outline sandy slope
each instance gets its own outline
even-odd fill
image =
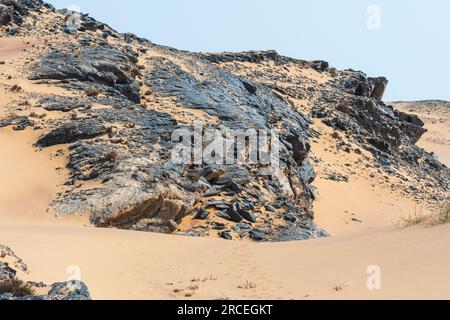
[[[315,219],[319,226],[323,228],[332,235],[340,235],[365,232],[375,228],[395,226],[401,218],[410,216],[413,212],[430,213],[430,209],[423,205],[402,194],[400,189],[393,189],[392,186],[398,182],[398,178],[381,174],[377,169],[366,166],[370,163],[370,154],[364,150],[360,150],[357,145],[352,145],[353,152],[349,153],[336,149],[336,139],[332,137],[333,130],[317,120],[314,125],[315,129],[322,133],[321,138],[312,140],[312,155],[318,161],[315,165],[318,176],[313,184],[317,189],[317,198],[314,204]],[[338,174],[346,177],[349,181],[334,181],[327,178],[329,173]],[[358,153],[354,152],[358,148]]]
[[[28,132],[12,133],[10,129],[0,129],[0,152],[1,156],[0,175],[2,179],[0,186],[0,204],[1,202],[0,215],[2,221],[17,221],[18,219],[29,220],[31,219],[40,221],[48,216],[45,213],[49,203],[53,200],[58,190],[58,183],[62,182],[57,173],[54,167],[55,163],[49,161],[49,154],[34,151],[32,147],[32,142],[35,141],[36,133]]]
[[[95,299],[180,299],[191,295],[195,299],[348,299],[390,299],[399,298],[450,299],[450,279],[447,275],[450,265],[450,225],[429,229],[410,229],[401,231],[381,230],[357,236],[346,236],[306,242],[263,244],[224,241],[216,239],[199,239],[124,231],[74,227],[58,227],[34,225],[11,226],[2,224],[0,228],[1,241],[15,248],[16,252],[28,262],[32,271],[31,278],[47,281],[65,280],[70,276],[65,272],[77,270],[69,266],[79,266],[82,280],[86,281]],[[372,291],[367,289],[367,268],[374,264],[381,268],[382,290]],[[237,288],[248,281],[253,282],[257,288],[249,289]],[[343,291],[336,291],[337,286]]]
[[[418,102],[399,102],[393,103],[394,106],[402,111],[418,115],[425,123],[425,127],[429,130],[419,142],[418,145],[430,152],[436,153],[440,161],[450,167],[450,103],[442,101],[420,101]]]

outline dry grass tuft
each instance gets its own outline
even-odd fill
[[[420,211],[416,211],[414,214],[407,217],[402,217],[398,227],[402,228],[407,227],[419,225],[431,226],[435,226],[450,223],[450,197],[446,203],[440,211],[439,213],[435,214],[425,214]]]
[[[7,279],[9,280],[0,281],[0,294],[4,294],[7,293],[11,294],[15,297],[19,297],[30,296],[34,294],[34,290],[32,288],[30,284],[24,282],[24,281],[17,279]]]
[[[256,283],[250,281],[246,281],[246,282],[239,286],[237,287],[240,289],[248,290],[252,289],[256,289],[257,287]]]

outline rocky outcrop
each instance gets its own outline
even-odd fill
[[[37,147],[47,147],[62,144],[66,144],[75,142],[82,139],[90,139],[106,133],[107,130],[102,124],[87,120],[89,121],[84,122],[67,124],[57,128],[45,135],[36,142]]]
[[[352,70],[339,71],[326,65],[319,69],[317,63],[281,57],[272,53],[260,53],[250,52],[236,54],[228,53],[207,55],[207,59],[214,62],[224,70],[239,75],[243,75],[254,83],[268,85],[294,107],[302,110],[335,130],[336,136],[342,134],[349,140],[372,153],[375,167],[379,167],[389,176],[400,177],[404,182],[413,176],[415,181],[422,181],[420,196],[418,186],[411,187],[406,181],[402,189],[413,197],[427,200],[428,203],[438,204],[446,199],[449,187],[450,170],[437,161],[435,155],[426,152],[415,145],[427,131],[419,118],[399,111],[381,101],[388,82],[384,77],[371,78],[361,72]],[[320,75],[312,77],[300,72],[313,68]],[[408,177],[402,176],[398,172],[407,170]],[[303,105],[298,101],[308,101],[308,107]],[[323,83],[318,82],[317,78],[326,79]],[[335,148],[343,148],[338,142]],[[309,171],[313,177],[314,172],[306,170],[302,175]],[[430,194],[430,187],[435,191]],[[307,149],[305,145],[299,150]]]
[[[91,222],[99,226],[199,236],[221,233],[222,239],[238,238],[268,241],[300,240],[326,236],[326,232],[315,226],[312,210],[315,194],[312,184],[316,177],[314,162],[310,160],[311,140],[320,138],[320,133],[311,128],[314,118],[346,136],[361,148],[371,152],[377,168],[390,174],[396,173],[395,166],[408,169],[419,181],[425,177],[429,185],[438,191],[448,190],[448,170],[429,154],[414,145],[426,131],[419,119],[397,111],[381,101],[387,85],[385,77],[371,78],[361,72],[351,70],[339,71],[323,61],[303,61],[282,56],[274,51],[259,51],[209,54],[191,53],[157,45],[131,34],[121,34],[86,15],[80,15],[80,26],[68,29],[65,19],[69,12],[51,10],[52,18],[44,31],[37,28],[34,33],[51,31],[59,40],[41,56],[37,56],[27,70],[31,80],[70,89],[72,97],[36,94],[37,108],[59,116],[31,120],[22,116],[3,119],[0,124],[20,129],[32,126],[40,128],[45,132],[35,145],[41,148],[57,145],[67,145],[69,177],[66,182],[66,189],[53,202],[51,207],[57,215],[90,213]],[[279,151],[276,165],[238,161],[233,163],[196,161],[176,162],[172,154],[180,142],[173,139],[173,133],[179,130],[192,133],[187,144],[208,150],[210,141],[195,139],[211,132],[226,145],[232,140],[226,135],[229,129],[245,134],[249,130],[278,133],[278,140],[272,147]],[[250,148],[247,142],[242,151],[235,148],[230,152],[234,157],[247,156]],[[97,188],[82,188],[86,182],[95,182]],[[28,34],[27,28],[19,28],[22,36]],[[439,201],[442,193],[436,192],[434,196]],[[196,132],[196,122],[204,126]]]
[[[377,101],[382,101],[385,92],[388,84],[388,80],[384,77],[375,77],[377,78],[367,77],[363,72],[357,72],[351,71],[342,80],[341,84],[346,90],[348,92],[354,95],[369,98],[375,99]]]
[[[44,6],[51,7],[40,0],[0,0],[0,26],[5,25],[21,25],[25,17],[32,11],[38,11]]]
[[[371,83],[373,87],[372,93],[371,93],[370,97],[378,101],[382,101],[385,92],[388,84],[388,80],[384,77],[381,77],[377,78],[369,78],[369,83]]]
[[[140,85],[134,81],[139,72],[136,66],[137,58],[137,54],[131,50],[120,50],[105,46],[89,46],[82,49],[76,54],[65,52],[66,53],[54,51],[48,54],[36,67],[35,74],[29,78],[33,80],[43,79],[66,80],[77,80],[84,84],[85,90],[92,94],[97,94],[114,90],[122,94],[133,102],[139,103],[140,99]]]

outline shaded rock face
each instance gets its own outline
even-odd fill
[[[82,139],[88,139],[93,138],[106,133],[107,129],[100,123],[97,123],[93,121],[85,121],[87,122],[75,123],[67,124],[55,129],[38,140],[36,144],[39,147],[48,147],[61,144],[66,144],[75,142]]]
[[[108,91],[105,86],[118,91],[133,102],[138,103],[140,100],[140,85],[135,82],[135,77],[139,72],[135,65],[137,61],[136,53],[131,50],[119,50],[112,48],[96,46],[81,48],[77,56],[70,53],[66,53],[54,51],[48,54],[36,67],[34,74],[30,79],[77,80],[83,82],[92,83],[94,90],[101,92]]]
[[[364,74],[360,72],[352,72],[348,77],[344,78],[342,84],[348,92],[357,96],[375,99],[377,101],[382,101],[385,92],[388,84],[388,80],[384,77],[378,77],[376,78],[368,77]]]
[[[265,129],[269,128],[276,123],[271,123],[282,117],[285,128],[300,132],[305,136],[308,125],[308,118],[301,114],[293,111],[283,99],[265,86],[258,86],[217,68],[206,61],[202,61],[202,57],[191,56],[192,61],[192,67],[196,68],[195,73],[204,74],[201,80],[192,73],[188,73],[175,63],[167,59],[159,57],[148,60],[153,70],[145,75],[145,83],[153,90],[163,96],[176,97],[183,108],[204,110],[207,114],[218,117],[225,126],[234,129],[246,129],[250,128]],[[198,66],[193,63],[197,62]]]
[[[369,82],[373,85],[373,89],[370,97],[378,101],[382,101],[388,84],[388,80],[387,79],[383,77],[378,77],[380,78],[369,78]]]
[[[168,58],[158,57],[146,59],[151,71],[145,74],[144,82],[156,94],[163,97],[174,97],[182,110],[201,110],[210,116],[218,118],[219,122],[215,127],[223,126],[230,129],[245,130],[250,129],[279,130],[282,147],[279,176],[259,176],[259,167],[241,166],[219,166],[212,167],[192,166],[190,174],[191,179],[190,183],[199,184],[203,179],[206,191],[202,193],[206,201],[210,195],[226,193],[232,195],[233,199],[225,202],[223,206],[232,208],[238,203],[246,203],[248,207],[244,210],[233,210],[227,209],[217,212],[217,217],[236,223],[246,219],[255,224],[262,223],[257,217],[259,208],[263,207],[265,201],[273,201],[307,219],[312,219],[310,208],[313,197],[313,192],[310,186],[315,177],[314,170],[308,160],[310,148],[309,139],[309,125],[311,120],[303,114],[295,110],[279,95],[266,85],[257,84],[222,70],[211,63],[215,56],[196,55],[160,48]],[[269,200],[263,200],[261,193],[248,183],[259,179],[263,191],[271,195]],[[258,227],[267,230],[265,240],[276,239],[279,230],[268,230],[273,226],[267,225]],[[189,63],[189,73],[174,61]],[[259,56],[255,53],[257,57],[253,60],[266,59],[266,55]],[[243,55],[241,59],[245,60],[247,56]]]
[[[56,283],[51,286],[50,290],[46,299],[51,300],[56,300],[60,301],[67,300],[75,301],[86,300],[92,300],[89,291],[87,287],[84,283],[80,281],[73,280],[69,281],[60,283]]]

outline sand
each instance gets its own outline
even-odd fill
[[[315,121],[313,128],[322,133],[321,139],[312,139],[312,156],[319,161],[314,165],[318,175],[313,185],[317,188],[317,198],[314,204],[314,211],[316,223],[332,235],[342,235],[365,232],[378,228],[389,227],[394,228],[402,218],[410,216],[416,212],[427,214],[432,213],[428,207],[415,201],[401,193],[401,190],[392,190],[392,184],[398,183],[398,178],[388,176],[373,168],[368,168],[367,164],[371,162],[370,154],[364,150],[360,150],[357,145],[351,145],[352,153],[336,150],[336,141],[332,136],[333,130],[319,121]],[[334,181],[326,178],[328,173],[336,173],[346,177],[349,181]],[[358,149],[361,154],[354,152]]]
[[[412,103],[404,102],[393,103],[394,106],[402,111],[419,116],[425,123],[425,128],[429,130],[417,144],[429,152],[434,152],[438,157],[440,161],[450,167],[450,104],[448,103],[437,101],[424,101]]]
[[[56,227],[40,225],[26,226],[2,225],[0,227],[0,240],[15,248],[17,254],[24,258],[32,271],[30,278],[50,282],[67,280],[74,270],[89,287],[94,299],[185,299],[187,294],[191,299],[427,299],[450,299],[450,278],[446,276],[450,267],[450,257],[448,250],[450,243],[450,225],[427,229],[417,228],[402,230],[380,230],[352,236],[339,236],[327,239],[302,242],[263,244],[240,242],[229,242],[218,239],[200,239],[123,231],[64,226]],[[366,284],[369,277],[367,270],[373,264],[381,268],[381,290],[369,290]],[[252,289],[240,289],[248,282],[256,287]]]

